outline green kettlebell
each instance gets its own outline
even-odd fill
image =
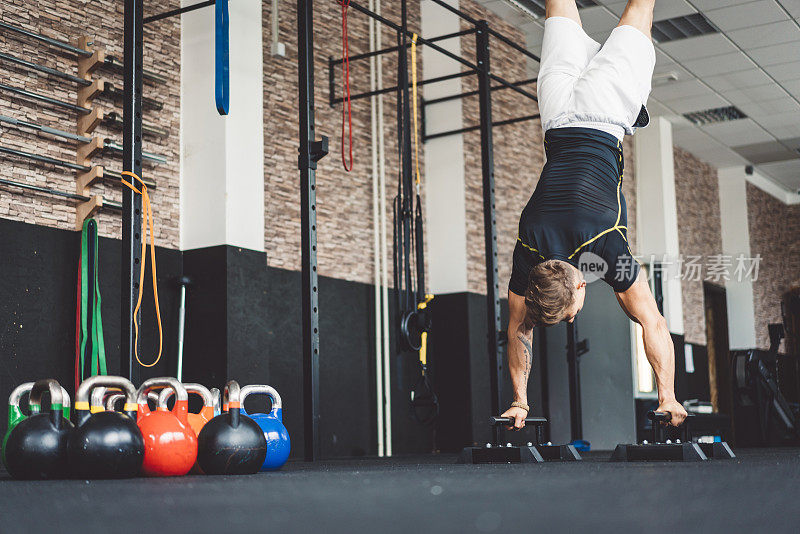
[[[9,397],[8,406],[8,426],[2,442],[2,460],[5,465],[5,453],[6,443],[11,432],[18,423],[29,416],[22,412],[20,405],[22,397],[29,394],[35,382],[27,382],[20,385],[12,391]],[[63,403],[62,410],[65,419],[69,420],[70,416],[70,398],[68,392],[62,386]],[[30,415],[40,413],[41,409],[40,404],[29,403]]]

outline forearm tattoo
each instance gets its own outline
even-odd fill
[[[525,367],[524,376],[526,380],[528,379],[532,363],[532,342],[523,335],[519,333],[518,340],[523,344],[523,350],[525,354]]]

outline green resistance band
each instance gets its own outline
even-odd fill
[[[91,218],[84,221],[81,236],[81,271],[80,275],[81,297],[80,321],[81,327],[80,360],[80,367],[81,379],[83,379],[86,344],[89,338],[88,333],[88,323],[89,313],[91,313],[91,346],[92,350],[91,371],[92,376],[99,374],[103,375],[107,374],[101,311],[101,297],[99,285],[99,243],[97,222]],[[90,274],[89,269],[89,249],[91,241],[93,259]],[[93,295],[91,312],[89,312],[89,298],[90,284]]]

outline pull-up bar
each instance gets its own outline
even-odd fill
[[[468,91],[457,94],[451,95],[428,100],[424,100],[423,105],[432,105],[448,101],[459,99],[470,96],[474,96],[480,94],[476,89],[471,91]],[[530,79],[524,80],[517,82],[513,82],[513,85],[519,86],[532,84],[537,82],[538,78],[532,78]],[[507,89],[507,86],[503,85],[496,85],[491,87],[491,91]]]

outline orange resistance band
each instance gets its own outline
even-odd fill
[[[346,172],[350,172],[353,167],[353,150],[352,127],[351,95],[350,88],[349,63],[349,51],[347,19],[350,0],[339,0],[342,10],[343,51],[343,55],[342,70],[344,87],[342,117],[341,154],[343,166]],[[345,129],[347,125],[349,132],[349,167],[346,159],[345,142]]]
[[[141,189],[137,189],[133,184],[133,179],[130,184],[122,178],[121,182],[135,193],[142,195],[142,206],[145,216],[142,221],[142,236],[149,234],[153,293],[159,333],[159,350],[157,358],[150,364],[143,363],[139,357],[138,344],[138,322],[137,317],[140,311],[142,303],[146,262],[147,239],[142,239],[142,263],[140,267],[140,275],[138,297],[134,313],[135,339],[135,355],[139,364],[144,367],[153,367],[160,361],[163,347],[163,333],[157,287],[156,257],[154,245],[154,230],[151,205],[146,185],[137,174],[124,170],[120,175],[132,177],[141,184]]]

